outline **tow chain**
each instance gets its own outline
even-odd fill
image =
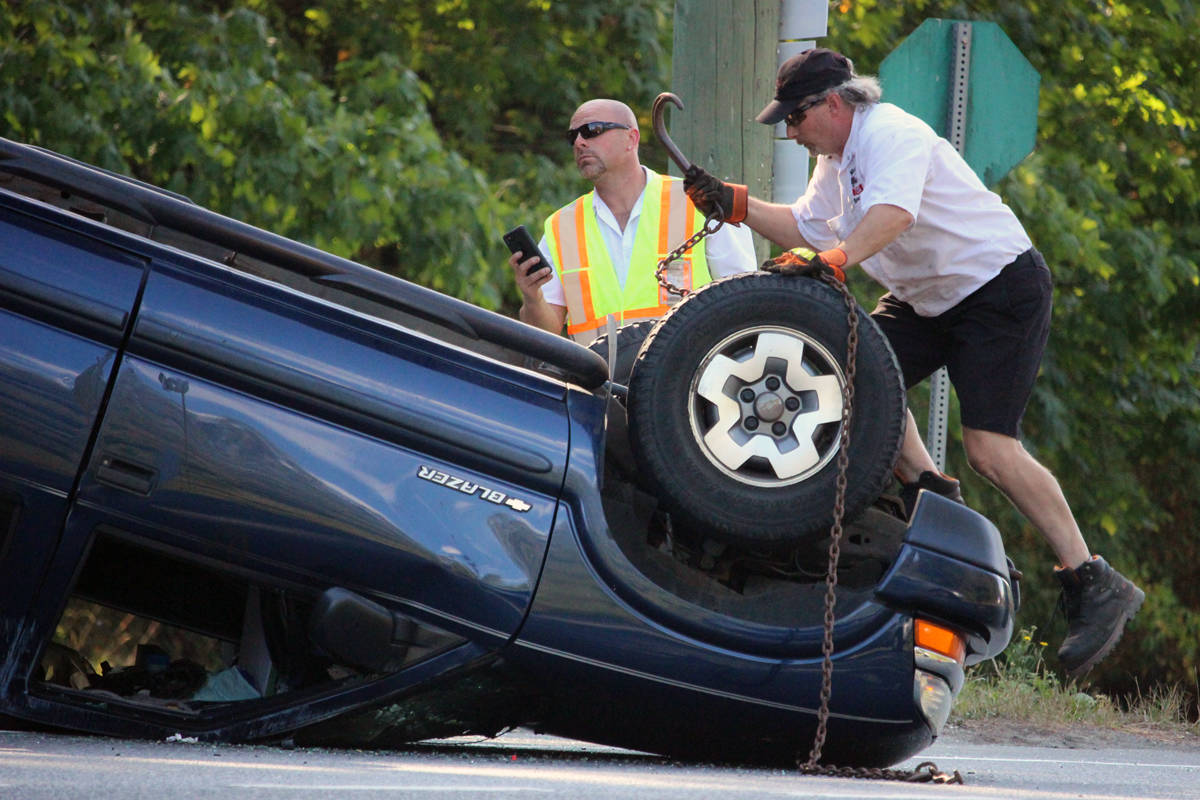
[[[832,678],[833,632],[835,621],[834,613],[836,601],[837,569],[840,558],[840,544],[843,533],[851,425],[853,406],[858,340],[857,304],[845,285],[830,276],[823,276],[821,280],[840,290],[846,303],[848,328],[846,358],[846,375],[842,390],[843,403],[837,465],[836,489],[827,566],[824,606],[824,621],[822,679],[817,729],[807,763],[800,765],[803,772],[811,773],[821,769],[818,764],[826,736]]]
[[[845,512],[845,499],[848,483],[849,450],[858,342],[858,325],[857,302],[845,284],[827,273],[819,278],[841,293],[847,308],[846,380],[842,388],[842,413],[833,519],[831,528],[824,604],[822,680],[817,728],[807,761],[796,760],[801,773],[808,775],[947,784],[965,784],[958,770],[949,774],[941,772],[933,761],[922,762],[910,771],[896,769],[843,767],[819,764],[826,736],[832,685],[833,632],[835,620],[837,573]],[[714,215],[708,218],[701,229],[660,261],[655,273],[659,284],[669,292],[685,298],[690,292],[667,281],[663,274],[668,265],[721,227],[723,221]]]
[[[892,769],[839,767],[819,764],[826,735],[831,693],[835,592],[847,486],[848,454],[858,339],[857,303],[847,287],[831,275],[822,275],[821,279],[839,291],[846,302],[848,326],[846,380],[843,390],[842,430],[839,443],[837,484],[826,583],[821,700],[813,746],[806,763],[796,762],[802,773],[845,777],[896,780],[912,782],[965,783],[958,771],[948,775],[939,771],[933,762],[923,762],[910,772]],[[703,227],[659,262],[655,274],[659,286],[684,299],[692,291],[674,285],[664,276],[667,266],[722,226],[724,219],[719,207],[715,213],[707,217]],[[663,112],[668,101],[682,110],[683,102],[672,93],[663,92],[654,101],[652,116],[655,132],[680,170],[686,174],[692,165],[670,139],[663,120]]]
[[[655,276],[660,286],[666,289],[669,293],[684,297],[691,293],[689,289],[676,286],[666,279],[665,271],[670,263],[678,259],[705,238],[714,233],[722,227],[724,221],[718,216],[714,215],[706,218],[704,225],[695,233],[660,261],[655,272]]]
[[[847,307],[847,322],[846,379],[842,391],[843,404],[839,445],[833,522],[831,526],[824,611],[822,680],[817,728],[807,762],[796,761],[801,773],[809,775],[953,784],[964,784],[963,778],[957,770],[951,774],[941,773],[933,762],[923,762],[910,771],[892,769],[841,767],[819,763],[826,736],[832,685],[834,612],[836,601],[837,572],[843,528],[849,459],[850,431],[852,417],[858,341],[857,303],[846,285],[827,273],[820,278],[841,293]]]

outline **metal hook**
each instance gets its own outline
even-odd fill
[[[672,103],[681,110],[685,107],[679,97],[671,92],[663,92],[658,95],[652,106],[652,121],[655,134],[662,142],[672,160],[678,165],[681,170],[685,173],[691,168],[692,164],[683,154],[673,142],[667,132],[663,116],[663,112],[667,102]]]

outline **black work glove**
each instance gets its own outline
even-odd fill
[[[748,188],[743,185],[725,183],[698,166],[692,165],[684,174],[683,183],[685,191],[696,207],[708,217],[715,217],[726,222],[735,224],[744,221],[746,217],[748,200]]]
[[[828,264],[819,255],[815,255],[810,259],[806,259],[791,251],[787,251],[773,259],[763,262],[761,267],[762,271],[784,275],[794,275],[818,278],[826,274],[831,275],[841,282],[845,283],[845,272],[839,267]]]

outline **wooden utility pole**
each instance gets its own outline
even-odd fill
[[[748,185],[751,194],[760,197],[771,197],[772,159],[772,128],[756,123],[753,118],[773,96],[777,59],[780,0],[676,0],[675,7],[672,91],[681,98],[685,109],[669,108],[667,119],[669,134],[689,160],[720,178]],[[758,242],[760,259],[765,257],[765,244]],[[671,173],[678,175],[678,168],[671,164]]]
[[[783,125],[774,128],[756,123],[754,117],[774,96],[776,70],[784,59],[815,44],[815,38],[826,35],[827,5],[823,0],[675,0],[672,90],[685,104],[683,111],[670,107],[667,123],[672,139],[691,161],[721,179],[746,184],[753,196],[788,203],[800,195],[807,180],[807,155],[793,142],[783,140]],[[769,244],[755,236],[759,259],[766,258]],[[678,169],[671,163],[671,173],[678,175]]]

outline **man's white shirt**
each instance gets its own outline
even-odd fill
[[[914,217],[913,224],[875,255],[861,262],[864,271],[923,316],[936,316],[953,307],[998,274],[1002,268],[1033,245],[1018,219],[996,194],[988,190],[954,148],[918,118],[891,104],[879,103],[856,110],[849,136],[841,156],[819,156],[806,191],[791,208],[803,239],[819,249],[833,248],[854,230],[872,205],[889,204],[902,208]]]

